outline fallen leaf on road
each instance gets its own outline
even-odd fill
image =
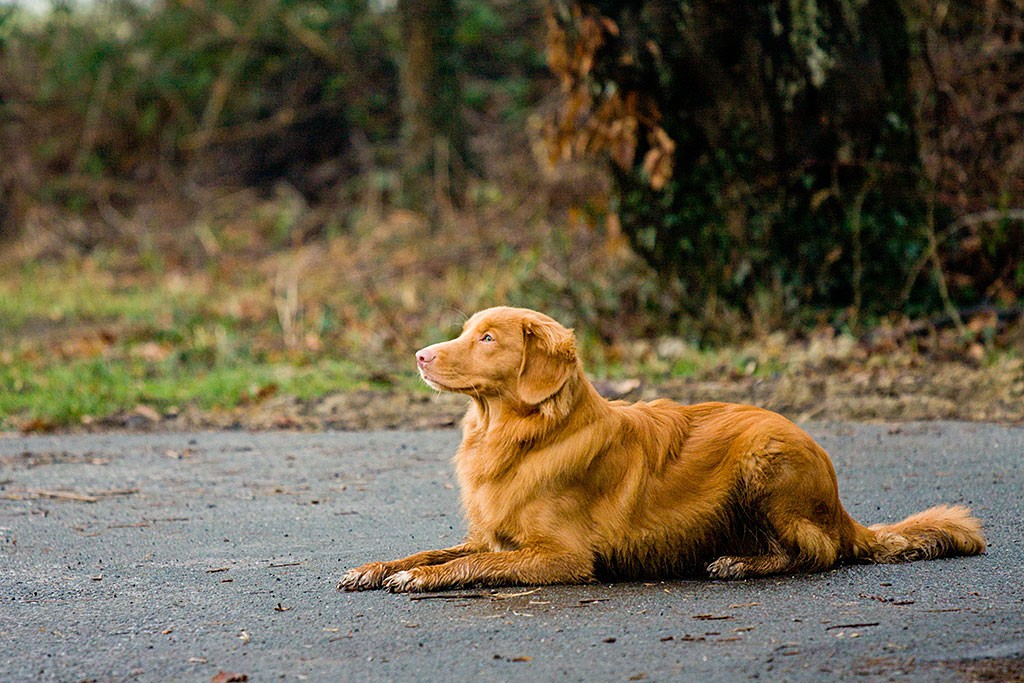
[[[174,459],[182,459],[193,456],[194,452],[191,448],[187,448],[181,451],[177,451],[172,449],[165,450],[165,456]]]
[[[211,678],[211,683],[239,683],[248,681],[249,679],[248,675],[243,673],[220,671]]]
[[[883,596],[864,593],[860,593],[859,597],[893,605],[906,605],[915,604],[915,600],[900,600]]]
[[[521,656],[513,658],[509,661],[514,662],[527,662],[532,661],[532,657],[528,656]]]
[[[20,425],[20,430],[24,433],[47,433],[55,430],[57,426],[55,422],[48,420],[39,418],[35,418],[25,422]]]

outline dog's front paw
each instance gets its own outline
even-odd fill
[[[378,562],[372,562],[350,570],[343,575],[337,586],[337,590],[354,591],[370,590],[380,588],[390,574],[386,563]]]
[[[389,591],[394,593],[415,592],[422,591],[426,589],[421,571],[415,570],[400,571],[387,578],[383,583],[383,587]]]
[[[712,562],[707,567],[707,572],[711,578],[724,579],[743,579],[746,575],[746,567],[742,558],[723,556]]]

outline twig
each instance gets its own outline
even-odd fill
[[[873,178],[869,177],[855,197],[850,216],[850,227],[852,242],[852,253],[853,265],[852,282],[854,297],[851,327],[856,332],[859,328],[863,299],[863,267],[862,220],[863,206],[867,196],[873,185]]]
[[[294,15],[285,11],[280,19],[289,32],[310,52],[338,71],[343,72],[350,69],[351,65],[346,64],[338,57],[336,48],[328,44],[319,34],[303,25]]]
[[[964,228],[1003,220],[1024,222],[1024,208],[1012,208],[1010,209],[989,209],[961,216],[953,221],[939,233],[935,234],[934,245],[935,250],[947,240]],[[902,291],[900,299],[903,304],[909,299],[910,292],[920,273],[929,260],[934,259],[934,255],[931,238],[929,240],[929,246],[910,269],[910,273]],[[929,232],[934,232],[934,226],[929,227]]]
[[[19,494],[23,494],[40,498],[50,498],[92,503],[96,502],[101,498],[122,495],[129,495],[139,492],[136,487],[131,489],[116,489],[86,493],[64,490],[36,489],[27,489],[21,492],[13,491],[3,498],[15,500],[22,499]]]
[[[321,103],[297,110],[290,107],[283,108],[271,116],[251,122],[222,127],[207,131],[198,131],[185,135],[178,144],[180,148],[187,151],[192,151],[211,145],[234,143],[266,137],[280,132],[294,125],[301,123],[329,109],[327,105]]]
[[[870,622],[866,623],[862,623],[846,624],[835,625],[826,627],[826,631],[839,629],[852,628],[861,628],[872,627],[880,625],[880,622]]]
[[[79,172],[88,160],[94,149],[97,138],[100,121],[103,112],[104,104],[110,89],[113,74],[109,62],[105,62],[101,67],[92,91],[82,127],[82,134],[78,151],[72,165],[73,172]]]
[[[124,489],[113,489],[97,491],[92,492],[92,495],[99,497],[107,497],[129,495],[135,494],[139,492],[139,488],[126,488]]]
[[[940,296],[943,302],[946,311],[952,319],[961,338],[967,337],[968,331],[950,297],[946,280],[941,261],[938,254],[938,243],[935,229],[934,212],[934,196],[929,199],[927,226],[928,247],[934,267]]]
[[[410,601],[435,600],[433,599],[444,600],[475,599],[490,599],[492,595],[481,593],[466,593],[462,594],[443,594],[409,595]]]
[[[294,348],[298,343],[298,319],[300,311],[298,300],[298,292],[299,266],[295,266],[286,275],[283,270],[278,272],[275,279],[274,294],[274,302],[285,343],[288,348]]]
[[[950,224],[943,233],[946,237],[960,229],[976,225],[995,222],[1004,220],[1011,221],[1024,221],[1024,208],[1012,208],[1010,209],[989,209],[959,217]]]
[[[243,28],[239,31],[231,20],[219,15],[215,19],[227,19],[225,25],[231,27],[238,35],[231,36],[237,41],[224,62],[221,70],[211,87],[209,96],[200,121],[200,129],[197,135],[196,147],[206,147],[205,141],[212,133],[216,127],[224,106],[248,55],[250,45],[257,33],[260,25],[270,7],[270,3],[265,0],[256,7]]]
[[[26,493],[40,497],[71,500],[82,502],[96,502],[100,499],[95,496],[68,491],[52,490],[34,489],[32,490],[26,490]]]
[[[492,600],[502,600],[534,594],[540,591],[540,588],[510,593],[495,593],[491,595]]]

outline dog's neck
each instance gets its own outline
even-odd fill
[[[571,421],[584,422],[594,417],[582,414],[597,409],[605,403],[584,375],[582,368],[579,364],[559,390],[539,404],[530,405],[511,397],[474,397],[463,423],[464,438],[479,442],[482,438],[503,450],[510,448],[535,447],[542,443],[554,433],[566,434],[576,430],[566,428]]]

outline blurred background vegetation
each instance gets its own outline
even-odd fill
[[[786,370],[786,349],[826,339],[853,364],[883,352],[985,365],[1020,356],[1024,257],[1024,5],[1018,0],[637,0],[584,3],[571,0],[255,0],[99,0],[78,3],[0,4],[0,424],[30,429],[71,425],[129,409],[159,416],[261,403],[278,394],[310,400],[336,391],[403,390],[415,387],[409,352],[455,333],[465,314],[503,303],[539,308],[577,329],[587,365],[596,376],[663,378],[716,373],[777,374]]]

